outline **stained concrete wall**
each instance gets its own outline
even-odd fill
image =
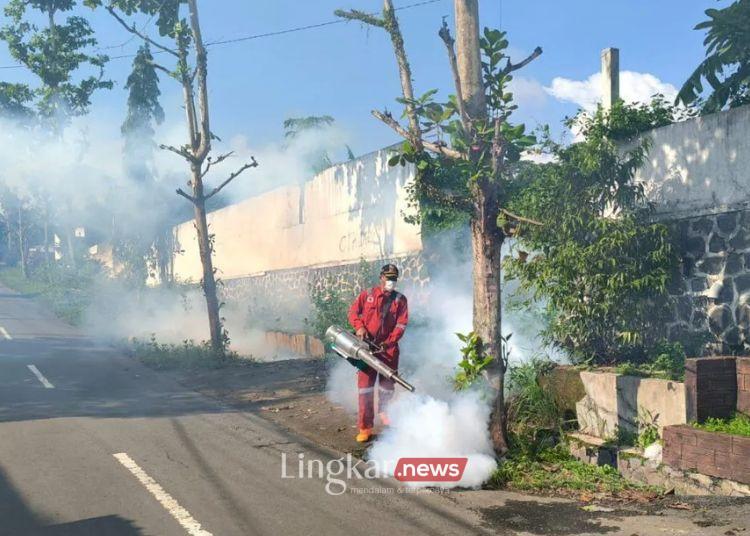
[[[576,410],[579,428],[583,433],[604,439],[613,439],[618,430],[636,432],[643,424],[654,424],[661,430],[666,426],[687,423],[685,384],[682,382],[626,376],[610,372],[597,372],[581,371],[580,376],[586,396],[577,403]]]
[[[644,182],[647,195],[655,204],[658,212],[674,218],[689,217],[750,207],[750,105],[697,118],[652,130],[646,136],[651,144],[647,161],[637,174],[636,179]]]
[[[402,213],[409,213],[406,185],[413,177],[413,167],[388,166],[388,150],[384,149],[328,169],[301,185],[285,186],[211,213],[208,217],[211,232],[215,234],[214,264],[224,280],[261,276],[268,272],[315,267],[335,266],[356,263],[361,259],[397,258],[419,252],[422,247],[418,226],[405,223]],[[193,222],[185,222],[174,229],[179,253],[175,256],[173,272],[176,279],[182,281],[200,281],[201,269]],[[257,172],[262,173],[262,163]]]

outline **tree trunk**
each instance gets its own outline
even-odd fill
[[[476,212],[471,221],[473,275],[473,329],[482,342],[482,353],[495,357],[485,372],[488,382],[493,391],[493,406],[490,423],[490,432],[494,450],[500,457],[508,451],[504,388],[505,363],[503,357],[501,322],[501,250],[504,238],[497,226],[497,216],[499,201],[495,185],[487,184],[483,190],[477,194],[478,200]]]
[[[196,228],[203,275],[202,280],[202,287],[206,301],[212,350],[216,352],[217,356],[223,356],[224,352],[223,329],[221,318],[212,258],[212,248],[211,238],[209,234],[201,174],[201,168],[194,165],[192,170],[193,176],[192,182],[194,186],[193,194],[195,199],[194,208],[195,224]]]
[[[482,73],[479,31],[478,0],[455,0],[456,46],[457,63],[462,95],[463,95],[468,115],[473,120],[483,119],[487,117],[486,100],[485,91]]]
[[[25,247],[24,230],[24,225],[22,216],[23,210],[19,204],[18,213],[18,231],[19,253],[19,262],[22,275],[25,279],[28,276],[27,271],[27,264]]]
[[[473,329],[482,342],[482,352],[495,358],[487,370],[487,376],[493,392],[493,409],[490,422],[490,432],[494,450],[499,457],[508,452],[506,427],[504,393],[504,381],[505,365],[503,358],[501,322],[501,251],[503,235],[497,224],[500,206],[499,171],[493,167],[493,177],[485,176],[479,180],[474,193],[474,213],[471,218],[473,269]],[[455,0],[456,38],[456,51],[458,74],[466,111],[471,123],[488,120],[485,91],[482,75],[479,31],[478,0]],[[472,124],[471,133],[475,140],[470,157],[475,160],[487,148],[475,145],[483,143]]]

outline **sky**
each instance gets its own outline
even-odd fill
[[[480,0],[481,25],[507,30],[514,60],[521,59],[539,45],[545,53],[517,76],[513,87],[519,109],[513,119],[531,127],[548,123],[555,132],[562,133],[561,121],[580,107],[593,107],[598,97],[598,81],[593,77],[600,69],[600,50],[613,46],[621,49],[622,93],[627,100],[642,100],[659,91],[672,95],[704,56],[703,33],[693,30],[707,8],[727,5],[729,0]],[[348,22],[209,48],[209,81],[213,132],[225,139],[242,138],[244,144],[258,147],[281,142],[283,135],[282,122],[289,117],[327,114],[333,116],[355,154],[363,154],[399,141],[397,135],[370,115],[372,108],[400,110],[394,99],[400,94],[398,72],[389,39],[384,31],[354,22]],[[332,12],[339,7],[375,12],[382,8],[380,0],[200,0],[204,39],[209,42],[279,31],[336,20]],[[418,95],[435,87],[443,98],[453,91],[444,46],[436,34],[444,16],[453,27],[453,1],[439,0],[398,12]],[[131,59],[112,59],[107,66],[107,76],[115,82],[115,89],[94,95],[91,116],[102,120],[115,135],[125,115],[126,92],[123,87],[131,66]],[[140,45],[105,12],[80,8],[76,10],[90,19],[105,52],[112,56],[134,53]],[[162,77],[163,105],[167,113],[167,124],[179,125],[182,120],[181,91],[176,82]],[[23,69],[1,68],[0,80],[10,82],[31,80]],[[12,67],[14,62],[0,42],[0,67]],[[155,38],[157,30],[143,17],[134,20]],[[397,8],[420,0],[393,0]]]

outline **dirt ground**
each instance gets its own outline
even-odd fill
[[[605,534],[621,534],[627,536],[643,536],[661,534],[740,536],[750,534],[750,500],[721,497],[674,497],[652,498],[636,497],[628,501],[614,501],[604,497],[567,498],[525,494],[500,490],[460,490],[441,494],[447,499],[480,513],[485,526],[498,534],[560,535]],[[325,394],[326,377],[331,361],[318,359],[296,359],[263,363],[249,362],[221,369],[177,372],[178,379],[182,384],[244,411],[254,412],[316,443],[341,452],[362,456],[366,449],[354,441],[356,416],[327,400]]]
[[[357,432],[356,415],[348,413],[344,408],[328,401],[325,395],[325,388],[328,369],[332,362],[324,359],[305,358],[270,362],[249,362],[223,369],[193,371],[180,373],[180,382],[193,389],[226,402],[237,408],[256,412],[292,431],[314,442],[344,453],[363,454],[366,449],[353,439]],[[352,367],[352,383],[356,371]]]

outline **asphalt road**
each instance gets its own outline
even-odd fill
[[[339,456],[291,435],[256,415],[240,412],[181,386],[167,375],[157,374],[104,345],[98,345],[54,317],[33,300],[0,288],[0,534],[5,535],[247,535],[348,534],[464,534],[478,531],[482,523],[476,514],[436,494],[369,493],[394,482],[354,480],[347,484],[368,493],[345,493],[336,497],[325,492],[325,478],[282,478],[282,453],[287,455],[287,476],[295,476],[300,453],[307,460],[328,460]]]

